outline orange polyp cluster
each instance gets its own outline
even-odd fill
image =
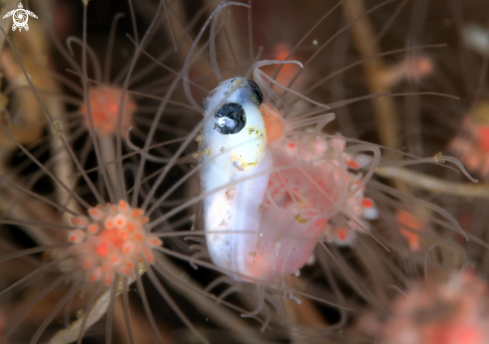
[[[367,187],[363,186],[343,203],[341,212],[331,217],[325,229],[323,234],[327,241],[331,241],[340,246],[353,244],[357,232],[364,232],[370,228],[368,220],[375,220],[378,216],[378,210],[373,200],[364,196]],[[317,137],[314,147],[318,153],[331,154],[332,147],[336,147],[343,152],[340,156],[344,159],[344,164],[348,167],[343,175],[345,186],[345,191],[349,193],[360,184],[364,174],[360,170],[370,163],[370,157],[360,154],[356,155],[352,155],[345,152],[346,142],[345,140],[337,138],[326,140]],[[337,168],[333,175],[335,183],[339,183],[341,176],[339,169],[341,165],[335,156],[331,161]]]
[[[486,179],[489,175],[489,100],[485,99],[479,101],[462,123],[462,128],[458,134],[449,144],[449,148],[454,154],[465,165],[469,171],[478,173],[482,178]]]
[[[434,64],[432,59],[426,56],[419,55],[415,56],[408,56],[402,61],[401,65],[405,75],[407,79],[411,81],[418,82],[423,78],[428,75],[432,73],[434,69]]]
[[[103,137],[116,134],[118,115],[119,117],[120,106],[123,90],[115,86],[97,86],[89,89],[88,93],[88,97],[90,105],[90,111],[92,118],[94,128],[97,134]],[[136,103],[131,99],[130,95],[126,91],[124,98],[122,113],[121,131],[121,135],[124,136],[127,130],[131,125],[132,118],[137,108]],[[90,124],[89,113],[85,99],[83,104],[80,109],[80,113],[84,116],[86,128],[90,128]]]
[[[408,55],[399,63],[393,66],[387,67],[380,73],[380,80],[379,82],[390,88],[395,86],[405,80],[412,82],[419,82],[425,77],[433,73],[435,66],[433,60],[427,56],[419,55]]]
[[[269,182],[268,190],[275,203],[285,210],[292,212],[299,212],[301,217],[305,219],[317,217],[317,212],[327,207],[331,202],[323,196],[326,189],[330,193],[339,185],[340,177],[344,178],[344,191],[331,194],[337,202],[339,197],[351,192],[360,184],[363,174],[360,170],[369,164],[371,160],[369,156],[360,154],[353,155],[345,152],[346,141],[338,138],[326,138],[319,136],[315,138],[305,137],[292,140],[286,140],[276,143],[289,157],[301,164],[308,163],[312,165],[308,177],[313,180],[310,187],[306,187],[309,183],[304,175],[298,172],[294,179],[295,169],[288,169],[285,173],[279,172],[272,175]],[[370,228],[368,221],[378,218],[378,210],[373,200],[365,197],[366,187],[364,186],[348,198],[344,200],[339,211],[328,219],[322,218],[314,223],[313,227],[316,232],[322,232],[322,236],[338,245],[351,245],[356,237],[356,232],[364,232]],[[325,185],[324,175],[332,175],[331,185]],[[346,165],[347,169],[340,173],[340,169]],[[338,158],[342,158],[344,162],[340,162]],[[301,170],[307,168],[301,165]]]
[[[162,241],[147,231],[143,225],[149,221],[142,209],[132,209],[125,201],[121,200],[118,205],[109,204],[105,206],[99,205],[88,210],[89,217],[73,217],[72,222],[76,228],[68,234],[68,241],[73,244],[69,252],[74,255],[72,268],[80,267],[84,271],[85,279],[91,282],[103,281],[106,286],[110,286],[117,276],[124,276],[133,279],[135,275],[135,266],[146,261],[151,264],[155,261],[151,249],[162,245]]]
[[[463,271],[451,277],[446,283],[427,283],[420,285],[400,296],[394,304],[394,308],[388,321],[383,327],[379,342],[381,344],[397,343],[402,344],[484,344],[488,342],[489,334],[489,329],[487,325],[489,312],[489,290],[486,282],[470,271]]]

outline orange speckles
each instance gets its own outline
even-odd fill
[[[84,231],[80,229],[76,229],[76,230],[71,231],[68,236],[68,241],[74,243],[78,243],[84,240],[85,236],[85,232]]]
[[[94,224],[92,224],[87,227],[87,231],[92,234],[94,234],[98,232],[98,227]]]
[[[120,248],[124,245],[124,240],[127,236],[125,235],[124,230],[112,229],[106,229],[99,234],[99,238],[100,238],[111,244],[111,246],[115,247],[116,248]]]
[[[121,228],[125,225],[127,221],[126,222],[126,217],[122,214],[117,214],[114,219],[115,225],[116,227]]]
[[[128,263],[127,261],[126,266],[129,270],[133,270],[135,266],[133,263],[129,262]]]
[[[99,280],[101,275],[101,271],[100,269],[96,269],[91,275],[90,280],[91,282],[95,282]]]
[[[351,160],[347,162],[348,167],[349,167],[353,169],[358,170],[359,168],[358,164],[353,160]]]
[[[347,241],[346,240],[348,236],[348,232],[349,232],[347,228],[339,228],[336,230],[336,234],[339,240],[343,241]]]
[[[136,241],[141,241],[142,239],[142,235],[138,233],[138,234],[135,235],[134,238]]]
[[[127,225],[127,230],[130,232],[134,232],[134,231],[136,227],[134,223],[130,222]]]
[[[143,218],[142,216],[140,220],[141,224],[145,224],[149,222],[149,217],[144,216]]]
[[[108,229],[112,229],[114,226],[114,221],[113,223],[112,219],[110,219],[106,221],[105,224],[105,228]]]
[[[95,245],[95,253],[101,257],[103,258],[104,257],[108,254],[109,250],[107,241],[104,241],[99,244],[100,245]]]
[[[372,200],[368,198],[364,198],[362,201],[362,206],[366,208],[369,208],[373,207],[373,202]]]
[[[111,275],[109,275],[105,277],[105,284],[107,287],[111,286],[111,285],[113,281],[113,276]]]
[[[123,137],[130,126],[137,107],[136,103],[131,99],[130,95],[126,92],[124,98],[122,109],[119,107],[121,102],[123,90],[114,86],[97,86],[89,89],[88,94],[88,99],[90,106],[90,112],[87,106],[87,100],[85,100],[79,111],[85,119],[85,126],[90,129],[90,119],[89,114],[91,114],[94,129],[96,133],[103,137],[116,134],[117,124],[119,116],[119,112],[121,112],[121,134]]]
[[[118,257],[117,256],[113,256],[111,259],[113,263],[118,264],[120,261]]]
[[[154,264],[154,257],[150,250],[149,251],[146,247],[144,250],[144,254],[147,261],[152,264],[153,262]]]
[[[283,123],[281,114],[279,110],[267,104],[262,104],[259,108],[263,118],[265,125],[267,140],[267,146],[282,137],[283,133]]]
[[[92,265],[93,264],[89,261],[86,261],[83,265],[83,266],[85,269],[89,269]]]
[[[134,251],[135,247],[134,243],[130,242],[125,242],[122,248],[123,253],[127,255],[128,254],[132,253]]]

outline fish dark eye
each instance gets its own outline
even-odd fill
[[[248,80],[248,82],[250,86],[253,93],[253,99],[256,105],[256,106],[260,106],[263,100],[263,94],[260,89],[259,87],[254,81]]]
[[[240,104],[234,103],[227,103],[222,106],[214,115],[215,121],[216,119],[214,129],[220,133],[226,135],[235,134],[241,131],[244,127],[246,123],[246,117],[245,112],[243,108]]]

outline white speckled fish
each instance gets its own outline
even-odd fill
[[[300,135],[293,131],[284,135],[284,121],[279,111],[270,105],[262,104],[263,96],[257,84],[242,77],[236,77],[223,82],[211,92],[204,105],[206,122],[202,134],[200,145],[200,153],[202,157],[201,180],[202,190],[206,195],[203,202],[204,222],[209,253],[215,264],[232,272],[231,276],[237,279],[259,281],[278,281],[285,275],[296,273],[310,258],[318,239],[325,237],[331,241],[331,229],[334,221],[327,226],[329,220],[340,212],[347,212],[348,219],[357,216],[349,207],[362,207],[364,187],[353,193],[356,197],[346,197],[356,185],[350,181],[346,163],[350,157],[343,152],[344,140],[327,139],[322,136]],[[361,174],[355,174],[355,180],[361,179]],[[353,222],[361,223],[360,217]]]

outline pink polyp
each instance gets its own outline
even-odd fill
[[[269,148],[273,158],[274,168],[283,168],[283,170],[271,174],[267,189],[267,193],[271,199],[266,197],[261,210],[260,229],[260,235],[241,234],[246,244],[242,246],[245,252],[236,252],[236,257],[243,261],[238,266],[244,266],[242,273],[254,279],[265,281],[278,280],[285,275],[294,273],[305,265],[310,258],[317,242],[328,221],[328,216],[335,213],[331,200],[334,195],[335,185],[332,177],[335,168],[331,163],[325,162],[318,165],[314,163],[314,153],[308,162],[304,162],[295,147],[291,152],[290,145],[280,140]]]

